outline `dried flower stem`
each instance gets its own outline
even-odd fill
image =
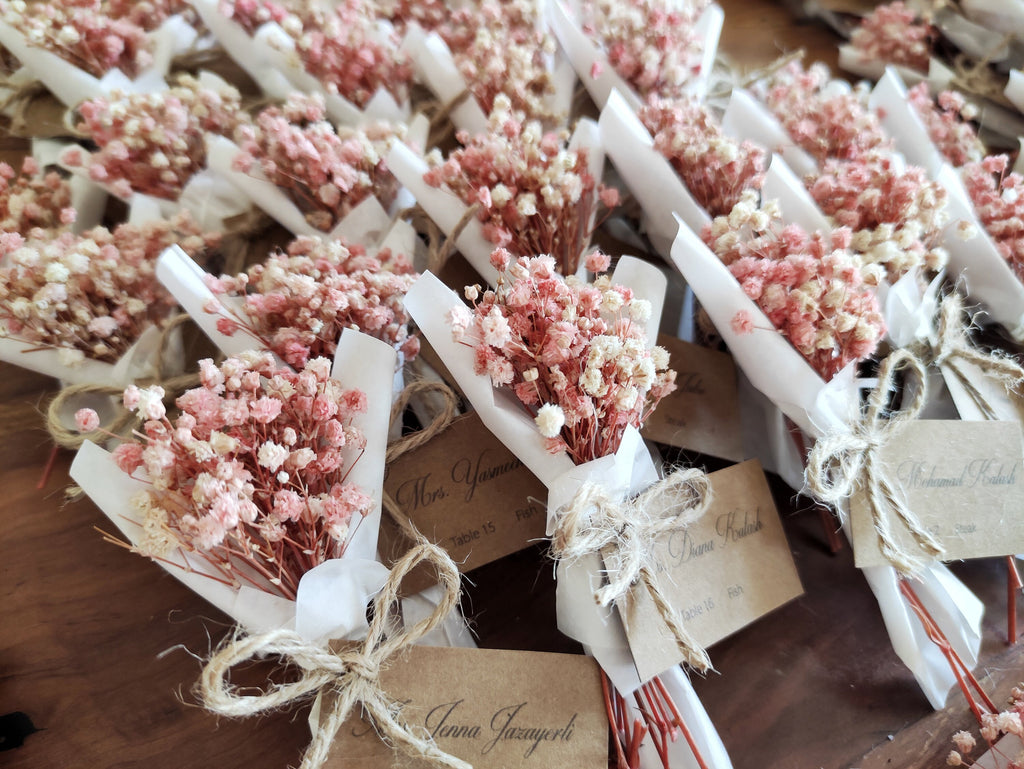
[[[954,649],[946,636],[930,614],[906,578],[900,578],[900,590],[909,606],[921,622],[929,638],[940,650],[947,660],[967,701],[970,708],[980,725],[984,725],[982,709],[986,710],[988,714],[997,714],[998,710],[971,671]],[[977,697],[972,693],[972,689],[977,693]]]
[[[1007,592],[1007,623],[1008,645],[1015,645],[1017,641],[1017,600],[1018,594],[1024,586],[1018,569],[1016,565],[1014,556],[1008,555],[1006,559],[1008,573]]]

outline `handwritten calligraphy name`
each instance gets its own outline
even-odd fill
[[[994,458],[982,458],[970,461],[957,471],[940,470],[936,464],[915,460],[904,461],[897,468],[897,477],[903,488],[973,488],[979,486],[1015,486],[1018,479],[1018,462],[1004,462]]]

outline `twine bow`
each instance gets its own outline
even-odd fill
[[[833,432],[818,440],[809,454],[805,480],[810,491],[818,500],[837,507],[850,497],[856,488],[863,487],[883,556],[903,575],[911,575],[921,566],[919,559],[896,540],[893,534],[893,517],[899,520],[911,534],[914,541],[927,556],[939,557],[944,549],[924,528],[907,505],[902,490],[891,482],[877,452],[921,412],[926,399],[924,367],[914,354],[904,349],[898,349],[889,355],[880,365],[877,387],[870,393],[866,414],[852,425],[850,432]],[[904,368],[918,380],[911,402],[885,418],[889,393],[895,389],[895,375]]]
[[[358,647],[343,647],[336,651],[311,644],[289,630],[277,630],[258,635],[237,637],[224,644],[205,665],[199,685],[199,693],[205,707],[219,714],[230,716],[250,716],[273,710],[318,693],[325,694],[324,704],[329,708],[303,757],[300,769],[319,769],[327,760],[331,745],[340,728],[359,703],[383,741],[435,766],[453,769],[472,769],[471,765],[441,750],[427,733],[416,731],[400,719],[398,703],[381,690],[379,678],[382,669],[392,655],[413,644],[440,624],[458,601],[460,585],[457,568],[445,551],[421,538],[394,566],[386,583],[374,601],[374,612],[365,641]],[[405,575],[425,561],[436,569],[443,593],[440,603],[429,617],[397,634],[387,636],[389,610],[398,597],[400,584]],[[245,695],[227,681],[232,667],[263,655],[278,655],[300,667],[303,676],[291,683],[278,684],[257,695]]]
[[[670,532],[683,529],[703,515],[712,500],[710,483],[705,473],[696,469],[681,469],[669,475],[632,500],[620,501],[612,498],[601,484],[586,483],[577,492],[568,507],[563,509],[552,538],[552,552],[557,558],[571,561],[590,554],[602,554],[606,548],[612,548],[611,554],[604,553],[607,567],[609,560],[614,566],[607,569],[609,582],[595,592],[595,600],[604,607],[623,597],[635,583],[641,582],[647,587],[661,616],[667,624],[684,656],[684,661],[702,673],[712,667],[707,653],[687,631],[660,588],[655,577],[652,547],[656,539]]]
[[[996,414],[984,395],[973,385],[964,364],[976,366],[987,376],[1004,386],[1007,391],[1016,390],[1024,380],[1024,368],[1011,357],[981,350],[970,342],[968,335],[968,326],[963,321],[964,308],[962,298],[954,293],[944,298],[941,304],[938,328],[938,342],[933,351],[933,361],[936,365],[944,366],[959,379],[962,385],[984,414],[987,419],[997,419]]]

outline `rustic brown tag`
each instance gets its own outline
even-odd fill
[[[752,460],[709,474],[714,498],[705,515],[685,529],[660,538],[654,546],[658,565],[656,579],[683,623],[699,644],[707,647],[803,593],[802,588],[766,478],[758,461]],[[683,658],[647,589],[638,584],[618,605],[641,680],[646,680],[681,662]]]
[[[434,647],[412,647],[382,673],[382,689],[402,704],[401,717],[412,727],[427,731],[443,750],[466,761],[477,769],[505,769],[509,767],[570,767],[577,769],[604,769],[607,765],[607,724],[597,663],[586,656],[515,651]],[[368,722],[352,719],[342,726],[331,748],[326,769],[383,769],[393,767],[425,769],[433,765],[385,745]]]
[[[658,343],[670,353],[670,365],[677,373],[677,390],[662,400],[643,426],[642,433],[645,438],[671,446],[736,461],[744,460],[735,365],[730,355],[664,335],[659,335]]]
[[[388,467],[384,488],[428,539],[443,546],[465,572],[522,549],[532,540],[544,537],[546,518],[546,488],[483,424],[475,414],[468,414],[456,420],[442,433],[421,447],[404,455]],[[381,550],[383,554],[399,554],[407,548],[405,541],[395,541],[395,527],[381,526]],[[412,574],[402,586],[407,589],[426,587]]]
[[[1022,466],[1022,440],[1020,427],[1015,423],[990,421],[918,420],[909,423],[879,450],[879,466],[905,495],[909,509],[945,549],[944,561],[1013,554],[1024,550],[1024,527],[1019,523],[1020,512],[1024,507],[1024,470]],[[851,516],[855,561],[858,567],[886,565],[863,490],[858,490],[851,499]],[[894,516],[891,526],[896,541],[910,553],[923,555],[907,529]]]

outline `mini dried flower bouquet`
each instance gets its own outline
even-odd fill
[[[126,388],[123,403],[142,419],[142,429],[109,453],[90,441],[85,441],[72,466],[71,476],[121,531],[132,550],[153,559],[249,631],[291,627],[311,642],[365,630],[365,601],[381,587],[388,571],[375,557],[391,400],[368,395],[390,392],[396,353],[391,345],[348,330],[339,341],[333,365],[326,358],[311,359],[298,371],[278,365],[269,353],[249,351],[217,365],[209,360],[200,362],[200,386],[184,392],[175,402],[177,417],[166,413],[160,386]],[[96,429],[98,418],[85,410],[78,417],[82,430]]]
[[[653,699],[677,702],[695,721],[690,743],[666,743],[657,749],[665,766],[701,755],[717,767],[729,764],[725,751],[682,669],[676,664],[652,680],[640,680],[613,604],[618,597],[610,586],[595,594],[595,575],[606,572],[614,582],[616,556],[605,553],[605,561],[595,550],[582,554],[573,551],[577,535],[564,528],[588,490],[607,495],[612,506],[659,483],[659,471],[638,430],[662,397],[676,388],[665,349],[655,346],[656,318],[660,317],[666,283],[659,269],[630,257],[622,257],[611,277],[603,274],[609,267],[610,257],[595,251],[586,258],[586,268],[599,274],[592,284],[574,275],[560,276],[553,256],[515,257],[500,247],[490,257],[498,276],[495,290],[469,286],[465,291],[470,307],[428,271],[411,288],[405,303],[421,332],[440,357],[484,423],[548,488],[548,534],[559,553],[557,594],[559,629],[582,642],[620,692],[651,688]],[[709,666],[704,650],[677,636],[681,659],[702,670]],[[579,523],[587,536],[599,534],[607,524],[594,519]],[[704,505],[708,498],[689,486],[685,504]],[[629,705],[628,721],[641,715]]]

